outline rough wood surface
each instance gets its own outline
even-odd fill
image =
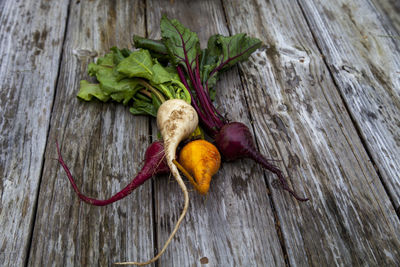
[[[298,193],[312,198],[308,203],[298,203],[274,185],[275,176],[248,160],[225,163],[212,182],[210,193],[204,198],[192,190],[189,183],[191,202],[187,216],[171,245],[156,266],[400,266],[400,220],[395,211],[400,202],[399,171],[400,63],[397,2],[389,0],[281,1],[241,0],[219,1],[160,0],[44,1],[0,1],[0,145],[0,261],[9,266],[110,266],[113,262],[127,260],[149,260],[164,243],[184,206],[182,193],[172,177],[165,176],[146,183],[124,200],[107,207],[93,207],[79,201],[56,159],[55,138],[60,142],[63,155],[83,192],[93,197],[106,198],[125,186],[141,166],[144,151],[150,141],[158,138],[154,119],[131,115],[126,107],[116,104],[84,103],[75,99],[80,80],[87,78],[87,64],[108,51],[113,45],[130,48],[132,34],[158,38],[161,13],[177,19],[199,34],[203,47],[211,34],[220,33],[227,35],[244,32],[261,39],[265,43],[248,61],[221,76],[217,91],[217,106],[229,119],[244,122],[253,129],[259,149],[269,158],[274,158]]]
[[[382,14],[380,14],[380,19],[383,26],[392,26],[398,32],[394,34],[396,35],[387,36],[381,33],[381,37],[392,38],[396,41],[396,40],[400,40],[400,1],[396,0],[374,0],[372,1],[374,5]]]
[[[398,39],[392,38],[398,33],[389,25],[383,24],[381,19],[382,14],[378,13],[372,3],[366,0],[354,2],[339,1],[312,3],[308,1],[300,1],[303,10],[313,32],[317,43],[324,57],[350,113],[364,140],[365,144],[377,167],[384,183],[390,194],[396,208],[400,208],[400,70],[400,52]]]
[[[5,266],[23,266],[28,254],[38,192],[50,118],[66,21],[68,1],[57,1],[50,5],[47,1],[1,1],[0,7],[0,132],[0,263]]]
[[[400,261],[399,220],[377,174],[374,169],[341,100],[336,87],[321,56],[299,6],[290,1],[277,1],[268,3],[264,1],[224,1],[229,25],[232,33],[249,32],[263,39],[266,46],[255,53],[251,60],[241,65],[246,94],[257,137],[261,150],[265,153],[282,159],[281,168],[285,167],[294,187],[312,198],[308,204],[299,204],[273,190],[272,195],[282,228],[290,265],[295,266],[324,266],[332,264],[342,266],[371,264],[376,265],[395,265]],[[310,12],[309,17],[317,17],[322,12],[314,13]]]
[[[273,213],[262,171],[252,161],[240,161],[233,163],[224,163],[222,168],[212,181],[210,192],[206,197],[199,196],[188,182],[188,187],[191,191],[191,204],[186,219],[171,246],[159,262],[160,266],[200,266],[205,260],[211,266],[285,266],[284,255],[278,236]],[[160,38],[159,28],[161,15],[165,14],[170,18],[176,18],[192,30],[198,33],[201,42],[204,47],[210,35],[218,33],[229,35],[224,18],[223,8],[218,1],[176,1],[172,4],[166,1],[148,1],[147,12],[149,38]],[[163,245],[177,219],[182,208],[182,194],[175,181],[171,177],[169,181],[157,180],[155,184],[156,204],[157,239],[159,248]],[[250,125],[244,94],[240,92],[241,84],[237,70],[233,69],[224,76],[218,86],[218,97],[221,112]]]
[[[113,46],[131,48],[131,35],[136,34],[145,35],[143,2],[124,1],[83,1],[71,3],[67,32],[56,97],[52,115],[52,122],[47,147],[35,226],[29,262],[29,266],[110,266],[114,262],[127,259],[146,260],[153,255],[153,208],[151,183],[146,183],[124,200],[106,207],[94,207],[80,201],[73,191],[62,168],[55,159],[57,155],[54,140],[58,138],[65,161],[69,166],[83,192],[91,196],[103,199],[112,195],[124,187],[138,171],[141,166],[144,152],[149,143],[149,119],[145,117],[136,117],[131,115],[126,107],[120,105],[95,103],[85,103],[77,100],[76,96],[80,80],[87,78],[86,70],[88,63],[103,55]]]

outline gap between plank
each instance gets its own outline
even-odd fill
[[[57,93],[58,86],[60,78],[61,66],[63,61],[64,47],[66,40],[70,15],[71,2],[72,0],[68,1],[67,9],[64,31],[62,39],[62,44],[60,50],[60,56],[59,63],[57,71],[56,80],[54,84],[54,91],[53,100],[51,106],[49,120],[49,126],[47,130],[46,139],[46,144],[44,150],[43,158],[41,163],[39,180],[38,182],[38,186],[33,207],[33,215],[30,224],[31,224],[30,228],[29,239],[27,246],[27,257],[25,258],[23,266],[27,267],[29,263],[29,259],[31,255],[32,244],[33,240],[33,235],[35,227],[38,208],[38,204],[43,175],[46,158],[45,155],[49,145],[49,139],[52,122],[53,118],[53,114]]]
[[[156,203],[157,199],[156,194],[155,178],[154,176],[152,180],[151,178],[151,186],[152,206],[153,227],[153,253],[154,254],[149,256],[152,257],[155,255],[157,255],[158,251],[158,234],[157,229],[158,223],[156,215],[157,215],[156,208]],[[152,136],[152,126],[151,119],[149,119],[148,122],[148,128],[150,135],[150,141],[153,142],[157,139]],[[153,263],[155,267],[159,266],[158,260]],[[147,31],[146,33],[146,38],[147,36]]]
[[[151,255],[150,256],[157,255],[158,251],[158,224],[156,208],[156,203],[157,199],[156,194],[156,185],[154,177],[150,180],[151,184],[150,189],[151,187],[151,196],[152,202],[151,209],[152,207],[153,227],[153,255]],[[149,39],[148,22],[148,18],[147,14],[148,6],[148,2],[147,0],[143,0],[144,11],[144,19],[145,37]],[[148,120],[148,131],[150,138],[150,143],[153,143],[157,138],[153,136],[152,118],[150,117]],[[159,260],[158,260],[153,263],[154,267],[159,267]]]
[[[268,178],[265,169],[261,168],[263,173],[264,181],[266,185],[268,192],[267,194],[273,215],[274,219],[275,230],[282,250],[283,256],[284,261],[286,266],[290,267],[290,264],[288,260],[287,253],[286,245],[283,236],[280,222],[271,193],[271,189],[268,182]],[[244,87],[244,75],[239,64],[237,67],[238,72],[241,83],[242,90],[244,93],[244,98],[246,103],[247,111],[250,121],[250,122],[254,121],[250,111],[250,107],[246,95],[246,91]],[[223,0],[221,0],[221,3],[225,20],[230,37],[232,34],[229,21],[227,15],[226,8]],[[254,124],[250,123],[251,128],[254,136],[255,137],[255,131]],[[255,138],[255,143],[257,149],[259,150],[260,147],[257,139]]]
[[[290,264],[288,260],[287,253],[286,245],[283,236],[282,232],[281,225],[276,208],[276,206],[273,200],[271,188],[268,182],[269,180],[266,174],[268,171],[261,167],[261,168],[268,193],[267,193],[269,200],[274,219],[275,228],[280,244],[284,258],[285,265],[290,267]],[[250,107],[246,97],[246,92],[244,86],[243,87],[244,82],[243,77],[244,75],[239,66],[238,69],[239,75],[241,83],[245,98],[247,109],[248,107],[248,114],[251,122],[254,120],[250,112]],[[257,138],[254,138],[255,144],[258,151],[260,151],[260,146]],[[256,137],[254,125],[253,123],[250,123],[253,134],[254,137]],[[276,140],[273,137],[273,135],[270,136],[276,144]],[[288,173],[286,166],[284,167]]]
[[[386,193],[397,215],[398,219],[400,219],[400,206],[396,207],[393,199],[391,196],[390,191],[386,185],[377,164],[372,156],[372,153],[368,147],[365,139],[363,138],[362,131],[354,116],[353,116],[342,92],[339,88],[339,86],[333,74],[325,57],[323,56],[322,59],[327,69],[332,81],[336,88],[339,96],[352,123],[360,140],[363,147],[366,152],[370,162],[373,166],[375,171],[377,174],[380,181],[383,186]],[[308,20],[302,5],[299,0],[297,0],[297,4],[298,4],[312,36],[314,42],[320,54],[323,55],[321,48],[318,42],[312,29],[310,21]]]

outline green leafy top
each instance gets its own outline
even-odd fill
[[[159,105],[166,99],[179,98],[193,104],[205,126],[211,131],[220,125],[224,119],[208,101],[214,100],[216,83],[219,77],[219,73],[228,69],[237,63],[247,59],[261,44],[260,40],[249,37],[242,33],[231,36],[214,35],[210,37],[206,48],[201,50],[198,35],[185,27],[177,20],[163,16],[160,23],[162,40],[152,40],[137,36],[133,37],[134,45],[140,50],[134,51],[113,47],[109,53],[98,59],[96,63],[90,63],[88,67],[88,74],[97,78],[98,83],[91,83],[82,80],[78,98],[89,101],[94,98],[103,101],[113,100],[131,106],[130,111],[135,114],[149,114],[155,117]]]
[[[178,65],[180,64],[187,70],[194,67],[195,62],[196,58],[200,52],[200,46],[199,39],[196,33],[192,32],[186,28],[176,19],[170,20],[166,17],[164,15],[161,19],[161,33],[163,37],[163,42],[166,47],[171,60],[173,64]]]
[[[199,68],[199,77],[202,84],[209,92],[212,97],[215,93],[214,88],[219,77],[218,74],[230,68],[238,62],[246,60],[254,51],[260,47],[262,43],[259,39],[250,37],[243,33],[241,33],[231,36],[223,36],[219,34],[213,35],[209,38],[206,49],[200,49],[199,39],[197,34],[185,27],[178,21],[174,19],[170,20],[163,15],[160,26],[163,40],[152,40],[137,36],[133,37],[135,47],[148,49],[151,55],[156,58],[162,58],[164,62],[166,58],[176,66],[181,66],[185,71],[189,80],[194,80],[196,75],[196,68]]]
[[[259,39],[249,37],[242,33],[227,37],[218,34],[210,37],[206,49],[201,50],[198,35],[192,32],[176,20],[170,20],[164,16],[161,21],[161,27],[162,41],[166,47],[170,57],[170,61],[175,65],[182,81],[183,81],[191,93],[193,106],[196,110],[205,128],[211,135],[215,135],[217,131],[226,123],[226,119],[218,112],[211,102],[215,95],[215,90],[212,90],[217,82],[219,72],[226,70],[239,62],[247,59],[262,43]]]
[[[126,105],[131,103],[130,111],[135,114],[147,114],[155,116],[158,108],[165,99],[180,98],[190,103],[191,99],[189,93],[185,87],[181,82],[175,69],[170,67],[164,67],[155,59],[150,54],[148,50],[141,49],[133,52],[125,49],[120,50],[114,46],[110,52],[97,60],[96,63],[90,63],[88,67],[88,75],[96,77],[98,83],[90,83],[87,81],[81,81],[80,90],[77,97],[83,100],[90,101],[94,98],[104,102],[111,99]]]

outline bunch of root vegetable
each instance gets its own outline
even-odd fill
[[[92,205],[101,206],[107,205],[126,197],[136,188],[155,175],[171,173],[179,184],[184,195],[184,208],[172,232],[163,247],[157,255],[147,262],[125,262],[116,264],[128,264],[145,265],[156,261],[164,252],[175,234],[187,211],[189,203],[188,190],[180,175],[179,169],[200,194],[206,194],[210,187],[211,178],[220,168],[221,158],[228,161],[246,157],[251,158],[263,167],[277,175],[283,189],[287,191],[299,201],[305,201],[309,199],[299,197],[288,185],[281,171],[256,150],[250,130],[245,124],[238,122],[228,122],[213,105],[215,94],[215,86],[220,72],[227,70],[237,63],[247,59],[261,44],[260,40],[241,34],[230,36],[214,35],[209,38],[207,48],[201,49],[197,34],[192,32],[177,21],[162,17],[161,22],[162,40],[151,40],[138,36],[134,36],[135,51],[113,47],[110,52],[88,66],[88,74],[97,78],[97,83],[82,82],[77,97],[88,102],[95,99],[105,102],[111,100],[130,106],[130,112],[134,114],[146,114],[156,117],[162,140],[154,142],[147,148],[143,167],[130,184],[108,199],[100,200],[88,197],[81,193],[72,175],[62,157],[58,143],[57,148],[60,163],[64,169],[73,188],[81,200]],[[198,139],[193,141],[194,132],[200,132],[198,123],[205,130],[210,140]],[[181,142],[189,139],[180,151],[177,159],[177,149]]]

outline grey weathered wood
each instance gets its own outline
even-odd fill
[[[261,152],[284,161],[278,165],[285,169],[294,187],[311,198],[309,203],[297,203],[275,190],[271,191],[280,222],[290,265],[295,266],[363,265],[394,266],[400,263],[400,224],[388,195],[372,165],[329,72],[317,47],[300,7],[292,1],[239,1],[223,1],[232,33],[247,32],[262,39],[265,44],[249,61],[241,65],[241,71],[255,131]],[[331,59],[345,58],[347,53],[335,53],[340,49],[333,43],[352,38],[351,33],[344,26],[352,19],[332,6],[341,6],[333,3],[329,8],[338,19],[331,23],[341,23],[342,27],[328,33],[324,27],[331,29],[326,20],[327,11],[319,10],[307,0],[308,10],[306,14],[307,19],[313,22],[314,35],[321,43],[333,45],[322,50]],[[389,78],[390,71],[387,76],[379,76],[387,89],[393,91],[393,101],[389,102],[383,92],[379,93],[379,87],[373,76],[363,84],[367,94],[359,98],[377,99],[369,91],[374,85],[380,98],[386,102],[388,112],[398,114],[395,78]],[[365,54],[364,58],[372,61],[390,56]],[[346,66],[351,67],[360,60],[348,56]],[[341,87],[343,82],[355,80],[341,76],[335,80]],[[364,24],[378,24],[372,14]],[[368,119],[365,110],[361,117],[356,117],[358,123]],[[386,62],[391,72],[396,65],[394,60]],[[377,120],[385,119],[385,114],[373,113]],[[333,1],[321,1],[318,7],[322,8]],[[369,148],[379,155],[379,150],[373,143]],[[373,127],[374,134],[379,135],[383,133],[379,128]],[[387,143],[391,142],[396,135],[387,135]],[[387,149],[397,155],[396,145]],[[396,181],[399,173],[393,170],[394,175],[392,181]],[[358,91],[351,87],[349,94],[353,95]],[[370,65],[364,62],[362,68]],[[396,161],[394,154],[390,159]],[[391,56],[396,57],[396,50]]]
[[[144,6],[141,1],[72,1],[69,12],[68,27],[52,119],[52,123],[47,147],[35,226],[29,262],[29,266],[109,266],[114,262],[128,259],[146,260],[153,255],[153,208],[151,182],[146,183],[123,200],[106,207],[94,207],[80,201],[72,189],[62,168],[55,159],[57,155],[54,140],[59,139],[65,162],[68,164],[82,191],[90,196],[104,199],[122,189],[138,171],[141,165],[145,149],[149,143],[148,118],[132,116],[126,107],[110,103],[104,104],[98,102],[84,103],[76,99],[80,80],[86,78],[87,64],[107,52],[113,46],[130,48],[132,34],[145,34],[144,19]]]
[[[8,266],[108,266],[119,260],[148,260],[164,243],[179,215],[183,204],[182,193],[173,178],[159,176],[153,186],[149,181],[124,200],[109,207],[92,207],[79,201],[57,161],[54,140],[59,139],[64,157],[83,192],[93,197],[106,198],[122,188],[139,169],[145,148],[150,140],[150,121],[154,140],[156,136],[155,120],[130,115],[126,107],[117,104],[83,103],[75,99],[80,79],[87,78],[86,66],[114,45],[129,47],[133,33],[159,38],[159,20],[162,13],[178,19],[198,33],[203,45],[211,34],[245,32],[262,39],[265,45],[245,63],[223,75],[218,85],[218,108],[231,118],[253,126],[259,148],[268,157],[283,160],[277,162],[299,194],[312,197],[309,203],[299,203],[271,184],[276,177],[248,160],[225,163],[212,182],[210,193],[204,199],[192,190],[189,212],[175,239],[157,266],[200,266],[207,258],[208,266],[256,266],[361,265],[400,266],[400,226],[392,204],[399,206],[399,112],[400,81],[397,2],[388,0],[326,1],[221,1],[184,1],[156,0],[148,1],[0,1],[0,197],[0,262]]]
[[[0,7],[0,174],[0,263],[5,266],[22,266],[27,259],[38,191],[49,123],[53,101],[63,38],[65,27],[68,1],[57,1],[51,4],[46,1],[1,1]]]
[[[372,1],[379,12],[383,13],[384,14],[380,14],[380,19],[385,27],[389,25],[396,29],[397,33],[397,34],[391,36],[383,35],[383,34],[379,37],[393,38],[396,40],[400,40],[400,1],[396,0],[372,0]]]
[[[284,256],[277,232],[273,213],[262,171],[251,161],[239,161],[234,163],[224,163],[218,174],[213,178],[210,191],[206,197],[199,196],[188,182],[191,200],[189,211],[175,238],[159,262],[160,266],[200,266],[205,259],[210,266],[285,266]],[[176,1],[172,4],[168,1],[148,1],[147,12],[149,38],[160,38],[159,26],[161,14],[165,14],[170,18],[176,18],[192,30],[198,33],[202,44],[205,45],[209,36],[217,33],[228,34],[222,7],[218,1]],[[182,193],[173,178],[167,180],[159,179],[155,182],[157,233],[158,248],[162,247],[176,222],[183,205]],[[229,112],[229,116],[249,124],[248,113],[237,69],[233,69],[223,77],[218,86],[218,98],[221,112]]]
[[[323,54],[343,98],[358,128],[387,188],[396,208],[400,208],[400,90],[400,53],[398,40],[386,37],[396,35],[396,31],[388,25],[384,25],[380,18],[382,14],[376,12],[375,8],[368,0],[362,1],[355,3],[349,3],[345,1],[332,1],[313,4],[307,1],[300,1],[305,14],[314,33],[315,38]]]

